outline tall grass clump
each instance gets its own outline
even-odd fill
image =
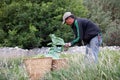
[[[120,51],[104,50],[102,50],[99,55],[99,59],[98,63],[90,63],[85,60],[84,59],[84,54],[62,54],[61,57],[64,58],[68,58],[68,66],[69,67],[58,70],[51,71],[51,72],[46,74],[44,78],[41,80],[120,80]],[[0,58],[0,80],[29,80],[28,75],[24,67],[23,59],[22,57],[20,58]]]
[[[0,58],[0,80],[28,80],[28,77],[25,70],[23,69],[25,69],[23,65],[23,59],[21,58]]]
[[[62,69],[58,71],[54,71],[46,75],[45,79],[42,80],[120,80],[120,58],[119,58],[120,56],[119,51],[115,51],[105,50],[107,51],[102,51],[99,55],[99,62],[97,64],[93,63],[86,63],[84,60],[84,55],[82,54],[76,54],[69,58],[69,67],[66,69]]]

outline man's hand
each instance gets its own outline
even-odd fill
[[[70,47],[71,45],[71,43],[65,43],[64,47]]]

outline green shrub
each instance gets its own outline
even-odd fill
[[[119,29],[120,19],[120,13],[119,15],[120,7],[119,9],[120,5],[119,6],[120,2],[120,1],[116,0],[112,1],[114,0],[84,0],[84,5],[88,8],[89,12],[88,17],[89,18],[98,24],[102,31],[103,37],[104,35],[103,42],[104,44],[114,46],[112,45],[116,45],[119,46],[120,42],[119,44],[119,39],[120,39],[118,35],[119,35],[119,31],[118,33]]]
[[[0,28],[6,35],[4,39],[1,40],[4,41],[0,44],[3,46],[19,46],[23,48],[32,48],[36,47],[47,46],[47,42],[48,44],[50,41],[49,33],[50,34],[56,34],[56,35],[61,37],[67,41],[68,41],[73,38],[71,30],[68,26],[67,28],[66,25],[62,25],[62,16],[65,11],[71,11],[76,15],[83,17],[86,16],[87,12],[86,8],[82,5],[82,0],[74,0],[76,1],[70,0],[65,0],[67,1],[62,0],[58,1],[56,0],[50,1],[52,0],[36,0],[38,1],[30,0],[20,0],[22,1],[16,0],[2,0],[0,3]],[[29,28],[31,26],[29,25],[33,25],[35,27],[36,31],[31,32]]]
[[[103,4],[101,0],[85,0],[84,3],[84,5],[88,8],[89,12],[88,14],[88,18],[95,22],[101,29],[102,32],[104,33],[105,32],[107,28],[110,24],[112,22],[111,18],[110,14],[111,16],[111,12],[107,11],[105,12],[103,9],[104,5],[103,7]]]
[[[111,13],[112,20],[120,19],[120,13],[119,15],[120,10],[119,6],[120,8],[120,0],[101,0],[103,6],[104,6],[103,10],[106,11],[110,11]]]
[[[117,24],[114,22],[110,25],[113,26],[107,29],[105,34],[104,35],[104,41],[106,44],[107,45],[112,46],[113,45],[120,46],[120,31],[119,33],[120,29],[120,24]]]

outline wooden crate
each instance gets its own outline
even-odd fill
[[[67,68],[68,66],[68,64],[67,59],[53,59],[52,62],[52,70],[59,70],[63,68]]]
[[[44,58],[38,58],[26,59],[24,60],[25,66],[30,78],[30,80],[37,80],[43,77],[47,72],[51,71],[52,65],[51,66],[52,62],[52,58],[51,57],[48,57]]]

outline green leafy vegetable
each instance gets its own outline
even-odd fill
[[[53,34],[48,35],[51,37],[52,41],[52,45],[65,45],[65,43],[63,39],[59,37],[57,37]]]
[[[59,37],[57,37],[53,34],[51,34],[49,35],[52,41],[52,42],[47,45],[52,45],[52,46],[49,51],[48,54],[44,55],[47,57],[51,57],[55,59],[59,59],[60,55],[58,53],[62,52],[64,48],[63,45],[64,47],[65,43],[63,39]],[[61,47],[57,47],[57,45],[61,45]]]

